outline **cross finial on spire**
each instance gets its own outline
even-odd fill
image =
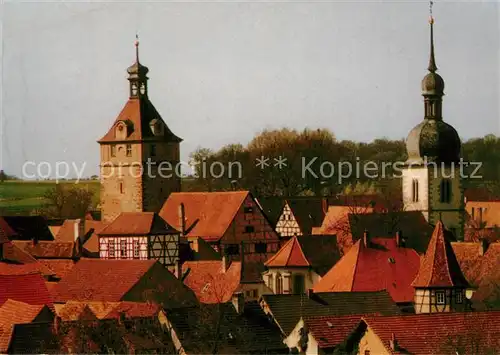
[[[139,38],[137,32],[136,35],[136,39],[134,45],[135,43],[136,51],[136,62],[139,63]]]
[[[437,68],[435,61],[434,48],[433,31],[433,27],[434,21],[432,9],[433,9],[433,1],[431,0],[429,3],[429,10],[430,16],[429,20],[430,26],[430,56],[428,69],[430,72],[434,72],[438,69]]]

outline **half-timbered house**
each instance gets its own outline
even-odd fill
[[[151,259],[155,259],[172,270],[176,269],[179,258],[179,244],[180,232],[174,228],[156,213],[150,212],[122,212],[108,225],[98,233],[99,239],[99,254],[101,259],[138,259],[142,260]]]

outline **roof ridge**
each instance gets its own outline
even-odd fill
[[[295,236],[295,237],[297,241],[297,243],[299,247],[299,249],[301,253],[304,258],[304,259],[310,268],[312,266],[305,254],[302,248],[302,246],[300,242],[299,243],[299,239],[298,236]]]
[[[362,239],[359,239],[357,243],[356,243],[354,247],[356,247],[356,244],[358,244],[357,249],[355,249],[356,255],[356,261],[353,272],[352,277],[350,288],[350,291],[352,291],[354,284],[356,273],[356,271],[358,267],[359,257],[361,250],[362,247],[363,249],[362,243]]]
[[[289,240],[268,260],[265,263],[266,266],[276,259],[279,254],[284,250],[287,245],[293,241],[293,238]],[[288,263],[288,258],[287,261]]]

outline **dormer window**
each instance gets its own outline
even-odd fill
[[[160,119],[153,119],[152,121],[151,119],[150,126],[151,132],[156,136],[161,136],[163,133],[163,125]]]
[[[118,123],[116,127],[115,136],[116,138],[121,140],[126,139],[127,135],[127,127],[125,123],[125,122],[122,121]]]

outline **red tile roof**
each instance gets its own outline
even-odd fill
[[[12,264],[8,263],[0,262],[0,275],[21,275],[35,273],[39,273],[44,276],[51,276],[56,273],[43,264],[37,261],[38,262],[34,262],[25,264]]]
[[[187,305],[193,305],[197,302],[194,293],[161,264],[154,260],[118,260],[80,259],[72,269],[52,290],[56,302],[61,303],[71,300],[89,302],[95,301],[102,302],[112,302],[127,301],[142,302],[151,301],[160,304],[165,308],[170,308]]]
[[[146,139],[154,139],[158,140],[158,137],[154,136],[150,128],[150,122],[154,119],[159,119],[165,126],[165,131],[161,139],[166,141],[179,142],[183,140],[174,134],[173,134],[165,123],[161,118],[159,114],[151,102],[146,98],[142,98],[140,99],[129,99],[115,121],[113,125],[106,134],[99,142],[108,142],[121,141],[115,138],[115,127],[118,122],[122,121],[126,122],[128,127],[130,130],[128,136],[123,140],[128,141],[134,141]]]
[[[49,269],[53,271],[54,275],[58,278],[63,278],[72,269],[75,264],[75,261],[66,259],[42,259],[38,261]]]
[[[500,197],[496,194],[491,192],[489,189],[485,188],[469,188],[464,190],[464,195],[466,203],[467,202],[472,201],[477,202],[496,201],[500,201]]]
[[[98,234],[107,224],[104,222],[100,221],[86,220],[84,226],[86,235],[92,228],[93,231],[89,238],[83,243],[83,248],[91,253],[99,253],[99,243]]]
[[[173,228],[161,217],[157,214],[152,212],[122,212],[111,222],[106,226],[100,230],[99,235],[140,235],[142,236],[151,234],[168,233],[178,233],[178,231]]]
[[[284,244],[281,249],[268,260],[265,264],[268,267],[307,267],[311,266],[304,253],[301,247],[297,237],[294,237]]]
[[[16,275],[0,275],[0,304],[2,305],[9,299],[22,302],[33,305],[47,305],[51,308],[53,308],[52,302],[52,298],[45,284],[43,277],[38,273],[30,273],[32,274]]]
[[[14,324],[30,323],[39,315],[46,305],[33,305],[23,302],[8,299],[0,308],[0,327],[10,326]]]
[[[231,263],[224,273],[222,261],[218,260],[216,261],[188,261],[183,264],[183,273],[188,272],[183,282],[196,294],[199,301],[203,303],[222,303],[230,301],[233,294],[239,288],[241,281],[241,262],[235,261]]]
[[[414,292],[411,283],[417,274],[420,262],[420,257],[414,249],[398,247],[394,238],[371,238],[367,248],[361,239],[352,247],[314,287],[314,292],[363,291],[370,291],[387,290],[395,302],[409,302],[413,300]]]
[[[477,288],[472,297],[473,305],[475,309],[483,309],[491,307],[500,306],[498,300],[500,300],[500,267],[500,243],[498,242],[489,245],[485,245],[483,250],[483,243],[459,242],[451,243],[457,259],[466,278]]]
[[[320,349],[333,348],[344,342],[347,337],[356,329],[364,315],[345,315],[341,316],[327,316],[305,317],[304,320],[304,324],[317,342]]]
[[[153,260],[112,260],[90,259],[81,259],[63,279],[56,285],[52,291],[56,302],[65,302],[70,300],[81,301],[99,301],[118,302],[145,274],[156,262]]]
[[[116,307],[107,314],[104,318],[108,319],[110,318],[119,319],[121,313],[124,313],[127,318],[145,318],[154,317],[158,315],[161,309],[159,305],[153,303],[133,302],[120,302]]]
[[[439,220],[434,230],[426,252],[422,260],[418,274],[412,284],[415,288],[440,287],[461,287],[466,288],[471,287],[463,275],[452,247],[450,243],[445,236],[444,224]]]
[[[367,316],[363,318],[367,325],[380,339],[389,353],[398,354],[490,354],[497,353],[500,346],[500,312],[496,311],[488,312],[457,312],[396,316]],[[390,341],[393,335],[399,348],[395,351],[391,350]]]
[[[229,192],[196,192],[172,193],[164,204],[159,214],[171,225],[180,231],[178,211],[180,204],[184,204],[185,218],[185,222],[188,237],[201,237],[207,241],[217,241],[223,236],[233,220],[242,204],[249,193],[248,191],[233,191]]]
[[[13,241],[14,245],[29,254],[38,259],[41,258],[73,258],[75,255],[75,242],[42,241],[38,241],[36,244],[31,241],[20,241],[17,240]]]

